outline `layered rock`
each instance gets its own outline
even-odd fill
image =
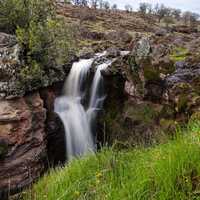
[[[28,185],[41,175],[44,169],[44,161],[46,157],[46,143],[45,136],[46,138],[45,129],[46,111],[43,106],[43,102],[38,93],[37,92],[17,99],[9,100],[1,100],[0,103],[0,167],[0,198],[3,199],[3,192],[5,195],[6,192],[11,193],[24,187]]]
[[[56,133],[62,133],[62,125],[59,119],[53,111],[54,100],[57,94],[56,91],[61,91],[62,86],[62,82],[69,70],[68,66],[58,66],[56,69],[50,68],[48,73],[44,76],[42,81],[34,79],[34,74],[29,74],[29,76],[24,76],[23,72],[27,68],[24,64],[20,49],[15,36],[9,35],[4,33],[0,33],[0,170],[0,199],[4,199],[8,193],[14,193],[24,187],[27,186],[34,181],[41,175],[45,168],[47,163],[57,163],[66,159],[65,158],[62,148],[57,148],[53,145],[64,147],[64,139]],[[55,83],[58,83],[59,88],[54,89],[49,86]],[[61,87],[59,84],[61,81]],[[41,88],[47,88],[42,90]]]

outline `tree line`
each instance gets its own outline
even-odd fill
[[[157,17],[159,22],[164,19],[166,22],[170,22],[171,18],[175,19],[179,21],[182,20],[186,24],[192,24],[199,20],[200,16],[198,13],[187,11],[183,12],[179,9],[167,7],[163,4],[156,4],[154,7],[152,4],[143,2],[139,4],[138,12],[142,14],[143,16],[150,15],[148,14],[153,15]],[[63,0],[63,2],[66,3],[70,3],[74,5],[79,6],[90,7],[94,9],[102,9],[107,10],[118,11],[118,7],[116,3],[112,4],[108,3],[110,2],[106,0]],[[129,13],[133,13],[133,8],[130,4],[126,4],[124,7],[125,11]],[[62,2],[62,0],[59,0],[59,2]]]

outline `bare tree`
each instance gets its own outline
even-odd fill
[[[194,23],[196,23],[200,16],[199,14],[188,11],[187,11],[183,13],[182,17],[185,24],[186,25],[194,25]]]
[[[148,13],[151,13],[152,11],[152,5],[148,3],[140,3],[139,8],[139,12],[143,14],[144,15]]]
[[[95,9],[97,9],[99,1],[100,0],[90,0],[91,7]]]
[[[171,9],[164,6],[164,4],[158,5],[160,4],[157,4],[154,10],[156,15],[158,16],[159,23],[164,17],[166,17],[170,16],[171,12]]]
[[[88,0],[71,0],[72,4],[76,5],[77,6],[84,6],[84,7],[88,6]]]
[[[126,4],[125,6],[125,10],[128,12],[132,12],[133,10],[132,6],[130,4]]]
[[[111,8],[114,12],[115,11],[119,8],[117,8],[117,4],[113,4]]]
[[[171,12],[171,14],[175,19],[180,20],[181,15],[182,11],[179,9],[172,9]]]
[[[105,10],[109,10],[110,8],[110,3],[108,1],[104,1],[103,3],[103,7]]]
[[[102,9],[104,8],[104,1],[103,0],[99,0],[99,8]]]
[[[79,6],[81,4],[81,0],[72,0],[72,4]]]
[[[81,0],[81,5],[85,7],[89,6],[88,5],[88,0]]]

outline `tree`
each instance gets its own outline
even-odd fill
[[[99,8],[102,9],[103,9],[104,5],[104,1],[103,0],[99,0]]]
[[[100,0],[90,0],[91,7],[95,9],[97,9],[99,1]]]
[[[72,2],[72,4],[79,6],[81,3],[81,1],[79,0],[71,0]]]
[[[26,1],[24,0],[25,1],[19,0],[21,1],[15,0],[0,0],[0,31],[2,30],[5,32],[9,33],[14,34],[18,26],[21,27],[22,27],[26,26],[29,16],[28,12],[28,8],[26,5]]]
[[[104,1],[103,3],[103,7],[105,10],[109,10],[110,8],[110,3],[108,1]]]
[[[139,6],[139,12],[143,14],[144,15],[148,13],[151,13],[152,11],[152,5],[148,3],[140,3]]]
[[[128,12],[132,12],[133,10],[132,6],[130,4],[126,4],[125,6],[125,10]]]
[[[171,13],[174,18],[178,20],[180,20],[181,15],[182,11],[179,9],[172,9]]]
[[[111,8],[114,12],[115,11],[117,10],[117,4],[113,4]]]
[[[170,8],[165,7],[164,4],[159,5],[158,3],[155,7],[154,12],[155,10],[155,13],[158,17],[159,22],[165,17],[166,17],[170,16],[170,12],[171,12]]]
[[[188,25],[193,25],[198,20],[200,16],[199,14],[188,11],[187,11],[183,13],[182,17],[184,21],[184,22],[186,25],[190,24]]]
[[[81,0],[81,6],[87,7],[88,5],[88,0]]]
[[[40,75],[46,73],[44,72],[49,70],[49,66],[57,66],[62,65],[68,61],[69,55],[71,50],[73,46],[70,30],[67,26],[62,19],[57,17],[55,5],[53,1],[47,0],[0,0],[0,22],[1,28],[8,31],[9,33],[16,34],[19,45],[21,46],[25,69],[22,73],[23,75],[30,73],[34,78],[34,75]]]

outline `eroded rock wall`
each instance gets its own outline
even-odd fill
[[[46,147],[46,136],[45,129],[46,111],[44,108],[43,101],[40,97],[39,93],[37,92],[28,95],[20,98],[9,100],[1,100],[0,103],[0,169],[0,199],[3,198],[1,195],[7,191],[10,193],[15,192],[23,187],[28,185],[41,175],[44,169],[45,158],[47,160]]]

